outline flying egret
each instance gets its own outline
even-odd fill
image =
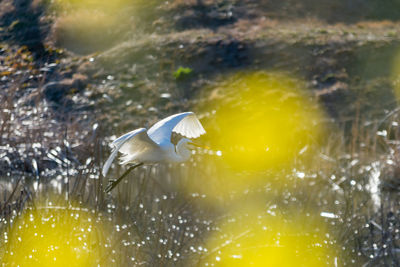
[[[103,176],[106,176],[109,169],[118,152],[122,153],[120,164],[125,165],[129,163],[137,163],[130,168],[117,180],[112,181],[104,191],[108,193],[133,169],[146,163],[155,163],[159,162],[176,163],[187,161],[191,155],[191,150],[197,145],[190,140],[206,133],[201,123],[193,112],[185,112],[170,116],[156,123],[148,130],[145,128],[140,128],[132,131],[121,136],[112,142],[114,149],[104,165],[102,171]],[[175,146],[171,141],[172,132],[178,133],[184,137]]]

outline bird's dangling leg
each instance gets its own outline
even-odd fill
[[[108,185],[105,189],[104,191],[105,193],[109,193],[112,189],[116,187],[119,183],[124,178],[134,169],[144,164],[142,163],[140,163],[133,166],[132,166],[120,176],[117,180],[109,180],[109,184]]]

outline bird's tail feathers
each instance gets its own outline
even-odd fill
[[[102,172],[103,176],[105,177],[113,161],[117,155],[118,153],[118,149],[116,148],[115,147],[113,151],[105,163],[103,167]]]

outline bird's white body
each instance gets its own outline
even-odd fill
[[[137,129],[125,134],[113,141],[114,150],[104,165],[102,172],[105,177],[113,161],[119,152],[123,153],[120,164],[125,164],[133,162],[142,163],[171,162],[183,162],[188,160],[191,156],[190,145],[191,140],[187,138],[196,138],[205,133],[205,130],[193,112],[185,112],[170,116],[158,122],[148,130],[141,128]],[[171,142],[171,137],[172,131],[186,137],[181,139],[176,146]]]

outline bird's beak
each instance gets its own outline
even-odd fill
[[[188,142],[188,144],[193,146],[205,149],[209,149],[207,150],[211,149],[209,147],[204,145],[198,144],[192,142]]]

